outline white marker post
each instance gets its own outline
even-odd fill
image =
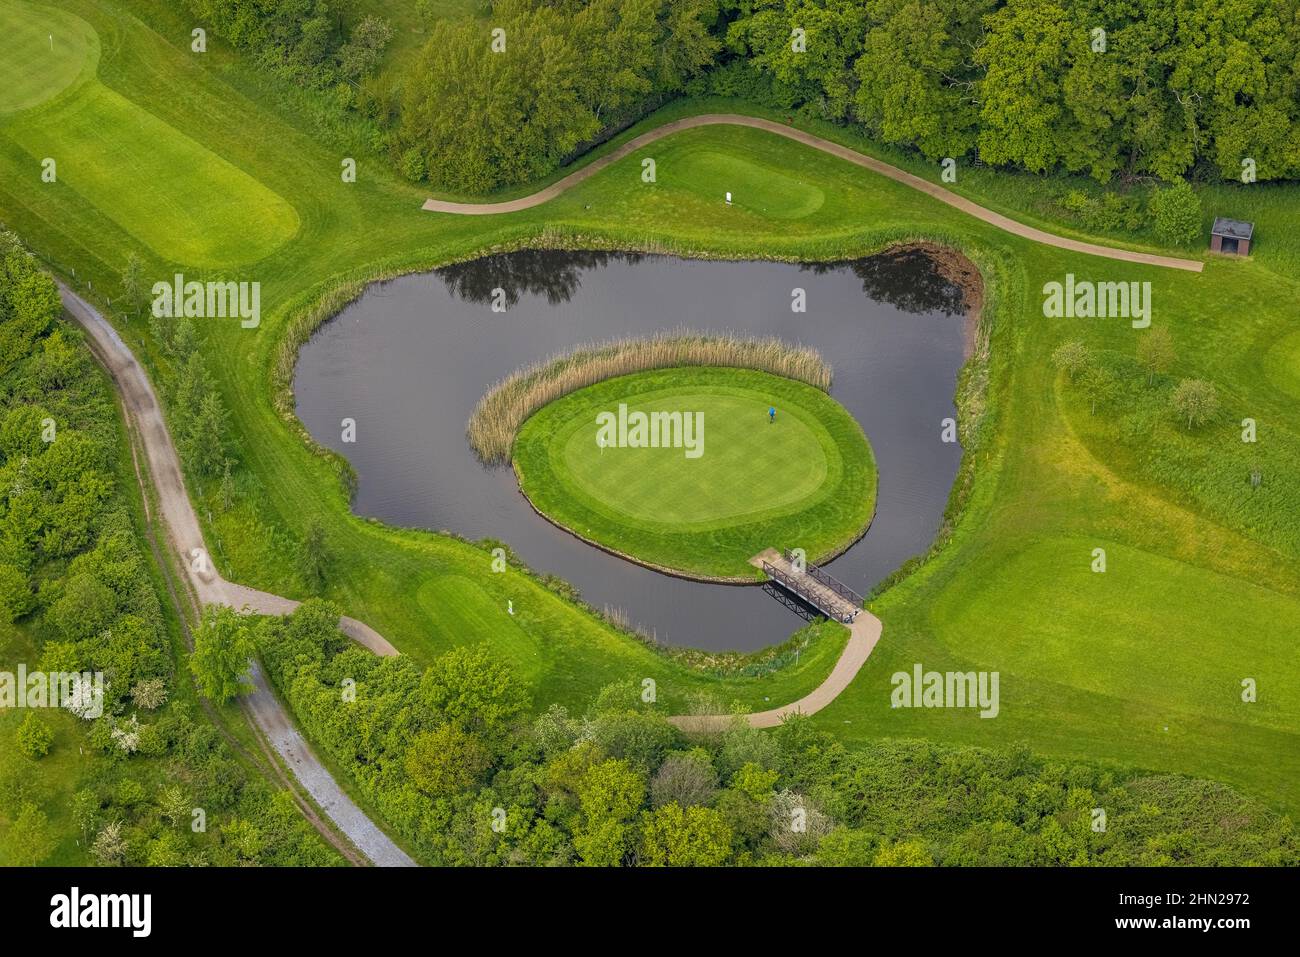
[[[732,205],[732,195],[730,191],[725,192],[725,201],[728,206]]]

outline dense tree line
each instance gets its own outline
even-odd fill
[[[770,733],[739,724],[721,735],[687,736],[642,702],[636,682],[609,686],[581,715],[554,705],[534,718],[528,697],[509,670],[484,649],[454,649],[422,671],[406,657],[379,658],[352,644],[337,631],[338,609],[314,599],[286,619],[269,619],[254,627],[266,668],[309,736],[351,775],[371,803],[431,863],[451,865],[559,864],[704,866],[730,864],[813,863],[833,865],[1296,864],[1300,850],[1290,822],[1220,785],[1168,775],[1151,776],[1036,758],[1024,749],[990,750],[890,741],[853,749],[799,718]],[[1104,827],[1097,829],[1097,807],[1105,812]]]
[[[494,5],[489,27],[478,21],[438,21],[429,40],[401,78],[400,118],[395,147],[402,169],[411,179],[427,179],[444,188],[478,193],[545,175],[580,146],[609,128],[624,124],[667,95],[681,91],[687,79],[712,62],[718,45],[708,28],[713,13],[711,0],[503,0]]]
[[[58,747],[80,746],[97,757],[79,766],[72,816],[91,861],[103,864],[324,864],[333,860],[289,798],[249,775],[216,730],[174,697],[176,678],[170,638],[142,547],[116,479],[120,444],[119,423],[107,381],[93,364],[79,332],[64,322],[56,285],[12,234],[0,231],[0,652],[17,631],[39,659],[24,661],[29,672],[103,673],[105,684],[101,715],[83,699],[71,703],[77,744],[59,743],[55,731],[69,720],[34,707],[0,748],[22,756],[0,763],[0,825],[15,835],[10,864],[39,864],[59,842],[45,809],[56,798],[36,763]],[[204,811],[206,828],[193,830],[195,808]]]
[[[337,83],[357,83],[376,67],[392,37],[392,27],[382,18],[369,16],[356,20],[353,0],[187,0],[187,5],[205,29],[211,31],[276,74],[304,86],[327,87]]]
[[[782,0],[726,0],[670,5],[673,16],[652,15],[653,2],[509,0],[495,5],[489,23],[505,28],[506,49],[494,54],[483,22],[442,23],[403,79],[399,149],[407,173],[450,189],[480,191],[545,174],[578,146],[669,92],[724,93],[862,128],[875,138],[917,149],[929,159],[964,158],[1040,172],[1077,171],[1105,183],[1118,175],[1173,180],[1196,171],[1236,180],[1246,171],[1261,180],[1300,176],[1300,81],[1294,68],[1300,42],[1297,0]]]
[[[1153,175],[1170,181],[1201,166],[1231,180],[1242,176],[1244,159],[1252,159],[1259,180],[1300,176],[1300,82],[1294,63],[1300,48],[1300,17],[1294,0],[867,0],[724,0],[727,47],[736,69],[760,74],[748,92],[783,108],[808,110],[831,120],[861,123],[879,139],[918,148],[928,159],[974,157],[993,165],[1013,165],[1035,172],[1086,172],[1104,183],[1116,174]],[[805,31],[804,52],[795,52],[791,31]]]
[[[544,176],[576,153],[680,93],[735,96],[861,129],[880,140],[913,148],[934,162],[947,157],[1035,171],[1085,173],[1104,183],[1116,177],[1152,177],[1169,182],[1191,174],[1264,180],[1300,177],[1300,0],[503,0],[485,5],[482,19],[431,19],[431,33],[420,52],[398,69],[375,71],[392,31],[377,17],[359,18],[348,0],[188,0],[192,10],[220,36],[282,76],[307,86],[353,85],[338,102],[358,107],[377,125],[394,161],[408,176],[448,190],[482,192]]]

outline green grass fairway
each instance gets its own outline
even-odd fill
[[[92,75],[99,53],[98,37],[87,22],[65,11],[14,0],[0,0],[0,95],[0,115],[26,110],[54,97],[85,75]]]
[[[1264,368],[1270,380],[1279,388],[1296,398],[1300,398],[1300,330],[1277,341],[1264,356]]]
[[[1015,554],[986,579],[969,576],[947,593],[931,614],[945,624],[945,643],[964,656],[995,664],[1034,680],[1055,682],[1094,694],[1162,702],[1170,713],[1183,712],[1218,721],[1256,725],[1282,731],[1300,726],[1300,658],[1276,654],[1275,634],[1300,634],[1300,603],[1253,584],[1111,542],[1076,539],[1037,543]],[[1242,679],[1253,678],[1261,692],[1256,702],[1242,702]],[[1107,572],[1090,570],[1095,546],[1107,550]],[[1144,606],[1159,614],[1136,614],[1130,591],[1142,589]],[[1002,633],[986,626],[993,619],[1001,622]]]
[[[101,84],[91,83],[71,97],[16,118],[2,130],[31,155],[30,190],[68,188],[146,245],[162,259],[187,266],[227,268],[261,260],[289,239],[299,226],[295,210],[269,189],[196,141]],[[40,159],[51,156],[58,164],[58,184],[40,183]]]
[[[747,561],[765,548],[803,548],[814,561],[834,555],[861,536],[874,512],[876,473],[871,450],[856,421],[830,397],[807,385],[757,371],[686,367],[619,377],[573,392],[536,413],[522,427],[512,456],[522,489],[535,506],[555,522],[589,540],[649,564],[700,577],[750,580],[759,574]],[[617,411],[625,403],[628,414],[661,412],[703,415],[703,438],[698,457],[687,457],[685,448],[601,447],[597,442],[597,414]],[[769,405],[779,410],[775,422],[768,422]]]

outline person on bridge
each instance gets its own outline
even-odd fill
[[[769,424],[775,423],[774,422],[776,411],[774,407],[769,407],[768,413],[769,419]]]

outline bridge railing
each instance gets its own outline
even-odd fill
[[[860,604],[854,606],[852,612],[846,615],[840,613],[838,609],[830,607],[825,595],[810,586],[808,578],[801,574],[793,575],[763,559],[762,565],[764,572],[773,580],[828,616],[842,622],[852,621],[860,609]],[[842,598],[848,598],[838,592],[834,592]]]
[[[862,596],[836,579],[821,568],[809,562],[804,562],[805,573],[860,608],[865,604]],[[782,554],[794,567],[795,563],[793,555],[787,551]]]

